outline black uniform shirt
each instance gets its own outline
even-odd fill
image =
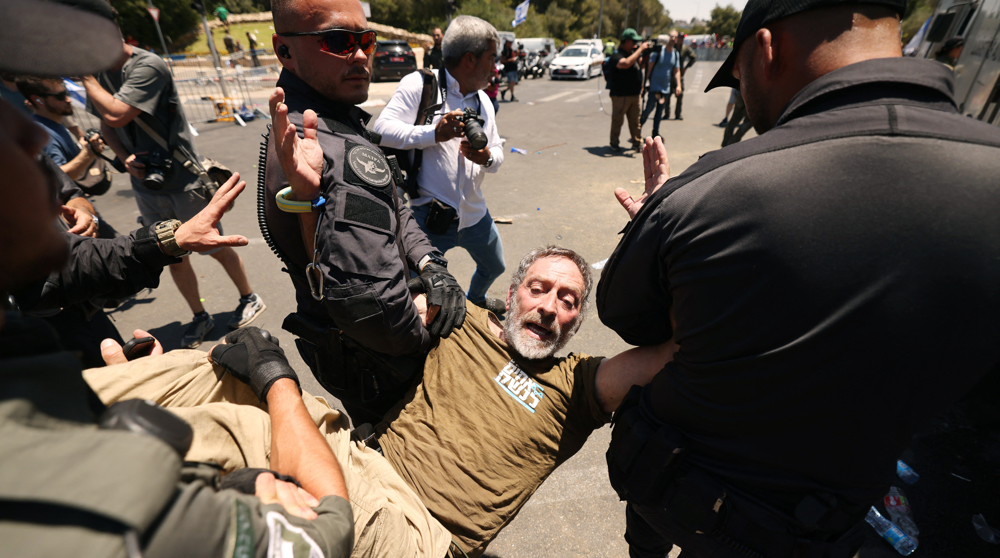
[[[268,225],[275,243],[285,255],[295,285],[299,312],[329,322],[369,349],[394,356],[416,354],[429,349],[432,339],[421,322],[406,285],[410,269],[417,269],[419,260],[435,250],[416,223],[409,208],[396,199],[388,166],[379,149],[364,138],[365,124],[371,116],[357,107],[330,101],[292,73],[283,71],[276,85],[285,90],[289,120],[301,129],[303,111],[313,109],[320,117],[318,139],[324,151],[324,167],[320,193],[327,201],[322,211],[316,248],[320,252],[318,263],[324,275],[323,302],[313,300],[302,271],[313,256],[305,252],[298,216],[278,210],[274,195],[289,184],[278,162],[274,147],[270,145],[267,153],[265,210]]]
[[[638,63],[634,64],[630,68],[622,69],[617,67],[618,61],[631,55],[633,53],[627,52],[619,46],[619,50],[615,52],[608,63],[611,64],[611,73],[612,77],[610,85],[610,96],[632,96],[641,94],[642,84],[642,72]]]
[[[947,68],[933,61],[898,58],[861,62],[830,73],[809,84],[791,100],[773,129],[761,136],[708,154],[652,195],[631,224],[603,272],[596,299],[601,319],[631,344],[649,345],[674,337],[682,349],[649,387],[657,416],[685,430],[694,440],[690,460],[749,490],[773,496],[823,490],[865,507],[883,494],[895,469],[895,460],[927,418],[952,403],[1000,358],[1000,130],[959,115],[952,97],[953,77]]]

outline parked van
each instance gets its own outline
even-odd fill
[[[555,40],[551,38],[523,38],[516,41],[516,42],[521,44],[526,52],[530,53],[535,52],[546,51],[553,54],[555,50]]]

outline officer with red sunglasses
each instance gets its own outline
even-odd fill
[[[340,400],[355,424],[377,423],[388,409],[398,402],[422,372],[424,356],[438,337],[446,337],[465,320],[465,296],[441,255],[418,227],[409,208],[398,199],[389,162],[378,147],[379,137],[364,128],[371,115],[354,106],[367,100],[376,33],[368,29],[363,10],[358,0],[303,0],[283,4],[272,10],[276,31],[272,43],[283,68],[270,104],[276,120],[269,139],[266,166],[266,227],[296,289],[297,311],[285,319],[285,328],[297,335],[296,346],[321,385]],[[406,284],[412,272],[421,274],[415,281],[432,305],[427,326],[414,304]]]

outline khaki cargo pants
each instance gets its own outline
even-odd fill
[[[145,357],[129,363],[84,371],[84,378],[106,404],[121,400],[138,398],[151,400],[167,408],[187,421],[194,429],[194,439],[186,460],[218,463],[227,472],[246,467],[269,467],[270,423],[266,408],[246,386],[209,362],[205,352],[190,350],[177,350],[158,357]],[[360,443],[351,441],[347,417],[332,408],[322,399],[303,393],[303,400],[310,415],[330,445],[344,472],[355,521],[355,543],[352,558],[441,558],[447,555],[452,536],[427,510],[420,500],[384,457]]]

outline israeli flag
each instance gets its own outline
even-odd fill
[[[86,93],[84,88],[68,78],[63,78],[64,84],[68,92],[71,103],[74,107],[82,110],[86,110]]]
[[[530,0],[526,0],[518,5],[515,10],[515,18],[512,23],[512,27],[515,27],[520,24],[525,22],[527,17],[530,3]]]

